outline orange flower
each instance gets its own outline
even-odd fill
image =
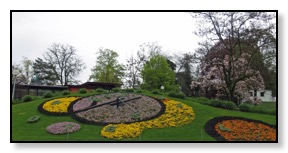
[[[217,132],[227,140],[230,141],[240,140],[241,141],[275,141],[276,139],[276,130],[266,125],[259,123],[252,122],[241,120],[236,119],[234,120],[225,120],[216,124],[214,127]]]

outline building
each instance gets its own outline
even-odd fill
[[[270,90],[266,90],[262,91],[257,91],[256,93],[253,91],[248,92],[250,93],[250,98],[258,97],[259,98],[263,101],[261,102],[276,102],[276,98],[272,96],[272,91]]]
[[[26,95],[41,96],[46,92],[49,91],[53,93],[57,92],[61,92],[64,90],[68,90],[71,92],[78,92],[79,89],[84,88],[88,90],[94,90],[98,88],[102,88],[102,89],[110,91],[111,90],[114,88],[121,87],[122,84],[110,83],[92,82],[87,82],[80,85],[75,85],[59,86],[55,86],[37,85],[15,85],[15,92],[14,99],[20,99],[24,96]],[[11,94],[13,91],[13,85],[11,85]]]

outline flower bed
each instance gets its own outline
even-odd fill
[[[59,123],[55,123],[47,127],[46,129],[49,133],[58,135],[59,134],[63,134],[76,132],[76,131],[80,130],[80,125],[76,123],[72,122],[57,122]]]
[[[261,121],[244,118],[238,117],[234,117],[224,116],[222,117],[217,117],[212,119],[207,122],[205,126],[205,130],[208,134],[216,139],[216,140],[221,141],[276,141],[276,131],[275,126]]]
[[[78,97],[66,97],[64,98],[59,98],[47,101],[43,103],[38,106],[38,111],[40,111],[42,113],[49,115],[56,115],[60,116],[64,115],[68,115],[68,108],[71,103],[78,99]]]
[[[112,139],[133,138],[137,137],[142,133],[144,129],[155,128],[175,127],[190,123],[194,120],[195,116],[192,107],[189,106],[179,102],[167,99],[163,102],[166,107],[166,110],[164,114],[157,118],[151,120],[139,122],[128,124],[110,124],[104,127],[101,131],[101,136]]]
[[[84,98],[74,103],[69,107],[69,112],[74,113],[71,117],[80,122],[88,124],[101,125],[115,124],[126,123],[130,123],[148,120],[155,118],[159,116],[164,113],[165,109],[164,104],[160,101],[147,96],[134,94],[130,93],[128,94],[115,93],[109,94],[96,95]],[[125,102],[120,104],[119,106],[115,105],[105,104],[112,101],[116,101],[117,97],[123,97],[122,102],[123,101],[139,97],[139,98],[134,100]],[[92,105],[99,105],[101,106],[85,110],[85,108]],[[92,101],[96,102],[96,104],[92,104]]]

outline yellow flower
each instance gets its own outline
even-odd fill
[[[44,103],[43,108],[45,110],[49,112],[66,113],[68,112],[68,108],[71,103],[77,99],[79,98],[77,97],[67,97],[63,98],[60,98],[51,100]]]
[[[175,127],[187,124],[193,121],[195,117],[195,113],[193,111],[192,107],[189,106],[177,101],[171,100],[165,100],[164,103],[166,107],[165,113],[160,116],[157,118],[147,121],[137,122],[129,124],[110,124],[104,127],[101,131],[101,136],[111,139],[134,138],[138,137],[143,131],[145,129],[156,128]],[[115,131],[108,131],[107,128],[111,126],[115,126]]]

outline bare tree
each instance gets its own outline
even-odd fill
[[[33,72],[32,67],[32,60],[31,60],[26,57],[22,57],[22,59],[20,63],[19,64],[15,64],[15,62],[12,66],[12,73],[14,76],[12,77],[17,77],[12,80],[16,80],[16,84],[29,84],[32,77]]]
[[[49,66],[54,74],[61,85],[75,84],[78,82],[75,78],[85,67],[84,63],[82,61],[76,54],[76,50],[73,46],[60,44],[59,43],[55,43],[51,45],[51,47],[47,49],[49,50],[42,56],[44,56],[44,60]]]

